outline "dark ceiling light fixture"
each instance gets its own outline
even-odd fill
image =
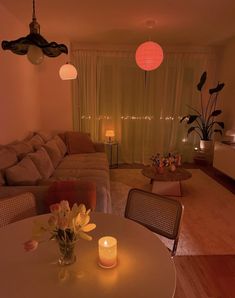
[[[62,44],[58,44],[55,42],[48,42],[40,33],[40,26],[36,19],[35,10],[35,0],[33,0],[32,22],[29,24],[30,32],[26,37],[22,37],[16,40],[10,41],[5,41],[7,40],[2,41],[2,46],[3,50],[11,50],[14,54],[23,55],[27,55],[30,62],[34,64],[38,64],[42,63],[44,56],[45,55],[49,57],[56,57],[63,53],[68,54],[68,49],[66,45]]]

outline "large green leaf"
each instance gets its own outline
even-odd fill
[[[185,119],[189,117],[191,115],[185,115],[187,116],[183,116],[180,121],[181,124]]]
[[[197,83],[197,88],[200,92],[202,88],[205,83],[207,75],[206,71],[205,73],[204,71],[203,73],[198,84]]]
[[[214,122],[217,124],[223,129],[224,129],[224,122]]]
[[[223,88],[225,84],[223,83],[218,83],[218,85],[214,88],[209,89],[209,94],[217,93],[221,91]]]
[[[190,127],[188,130],[187,135],[188,135],[193,131],[195,130],[195,127]]]
[[[210,116],[214,116],[213,117],[220,115],[222,112],[222,110],[214,110]]]
[[[214,132],[219,132],[222,136],[222,130],[218,129],[215,129]]]
[[[197,115],[189,115],[189,121],[188,119],[187,124],[190,124],[194,122],[199,116]]]

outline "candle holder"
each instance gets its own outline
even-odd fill
[[[99,258],[99,266],[103,268],[112,268],[116,266],[117,264],[117,239],[113,237],[107,236],[100,238],[98,242]]]

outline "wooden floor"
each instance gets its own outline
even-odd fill
[[[177,281],[176,292],[174,298],[235,298],[235,255],[208,255],[206,256],[175,256],[174,259],[177,277]],[[215,169],[209,165],[184,164],[184,168],[198,168],[207,174],[234,194],[235,194],[235,181]],[[119,168],[143,168],[143,165],[137,164],[132,165],[124,164],[119,166]]]
[[[177,281],[176,292],[174,298],[235,298],[235,256],[228,256],[220,255],[218,256],[175,256],[174,260],[176,268],[177,277]]]
[[[186,168],[198,168],[204,172],[208,175],[226,188],[234,194],[235,194],[235,180],[225,175],[221,172],[216,169],[211,165],[197,165],[194,163],[190,164],[184,164],[183,166]]]

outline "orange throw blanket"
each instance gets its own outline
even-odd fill
[[[71,180],[69,181],[57,181],[53,182],[51,186],[49,187],[48,192],[45,198],[45,211],[49,213],[49,205],[57,203],[61,201],[61,200],[65,200],[69,201],[70,207],[72,207],[74,203],[80,204],[83,203],[87,209],[95,210],[96,204],[96,183],[89,181]]]

